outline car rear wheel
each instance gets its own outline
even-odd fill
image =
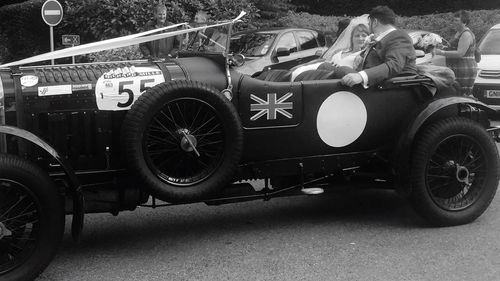
[[[22,280],[33,280],[50,262],[55,254],[63,235],[64,227],[64,207],[62,197],[58,192],[52,181],[46,173],[38,167],[27,161],[18,157],[10,155],[0,155],[0,279],[5,281]]]
[[[243,144],[242,130],[238,115],[231,102],[213,88],[198,82],[186,81],[175,81],[156,85],[138,98],[124,120],[123,131],[127,155],[133,171],[137,171],[142,179],[146,182],[145,188],[156,197],[168,202],[186,202],[204,199],[218,192],[230,182],[239,163]]]
[[[457,225],[471,222],[481,215],[488,207],[495,195],[499,179],[499,160],[497,148],[491,136],[478,124],[466,118],[455,117],[439,121],[425,128],[417,137],[413,153],[411,174],[412,190],[410,198],[416,211],[433,224],[443,226]]]

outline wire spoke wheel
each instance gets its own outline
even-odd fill
[[[193,202],[209,198],[222,191],[233,179],[241,158],[243,146],[243,131],[238,113],[232,102],[222,95],[220,91],[209,85],[195,81],[179,80],[159,84],[149,89],[137,99],[128,112],[123,123],[123,135],[127,158],[131,171],[135,172],[144,182],[142,188],[155,197],[168,202]]]
[[[464,135],[453,135],[443,140],[437,147],[430,158],[427,168],[427,187],[432,199],[437,205],[445,210],[454,211],[464,209],[475,203],[484,186],[486,176],[485,163],[486,159],[485,152],[480,146],[472,137]]]
[[[415,210],[432,224],[442,226],[460,225],[474,221],[487,209],[494,197],[497,189],[499,178],[499,158],[497,148],[492,138],[481,125],[469,119],[461,117],[452,117],[433,122],[421,130],[417,137],[413,148],[411,174],[411,181],[412,187],[410,199]]]
[[[147,156],[147,164],[158,177],[170,184],[182,186],[195,184],[209,177],[220,165],[222,161],[225,143],[221,117],[217,113],[214,107],[202,100],[193,98],[180,98],[171,101],[164,106],[153,116],[152,121],[146,130],[143,146]]]
[[[39,226],[39,212],[40,204],[34,195],[26,186],[18,182],[0,178],[0,275],[12,270],[22,265],[34,252],[38,242]]]

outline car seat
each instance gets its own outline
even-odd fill
[[[290,81],[291,77],[291,71],[282,69],[270,69],[272,70],[265,71],[256,76],[255,78],[260,80],[278,82],[283,82]]]
[[[335,71],[323,70],[308,70],[299,74],[294,80],[295,81],[304,81],[317,80],[334,79],[335,77]]]

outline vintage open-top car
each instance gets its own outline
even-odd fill
[[[194,28],[167,33],[137,36],[109,42],[105,41],[55,52],[0,67],[0,279],[5,280],[29,280],[35,278],[50,262],[63,235],[65,214],[72,214],[72,232],[75,239],[81,235],[84,213],[110,212],[115,214],[141,206],[159,206],[197,202],[219,204],[300,194],[311,195],[346,187],[366,186],[395,189],[407,196],[417,212],[434,225],[456,225],[472,222],[484,212],[495,195],[499,178],[499,160],[495,141],[498,129],[490,126],[487,114],[495,112],[484,104],[473,99],[458,96],[452,87],[431,92],[432,82],[428,77],[395,77],[373,88],[343,86],[326,71],[316,70],[301,75],[292,82],[275,82],[270,74],[253,78],[231,69],[242,60],[238,55],[226,53],[228,42],[221,52],[210,52],[211,40],[204,40],[206,46],[190,46],[175,59],[152,61],[136,61],[19,67],[24,63],[119,46],[125,42],[132,44],[193,31],[203,35],[204,29]],[[235,20],[204,27],[230,30]],[[257,178],[263,180],[262,187],[251,186]]]

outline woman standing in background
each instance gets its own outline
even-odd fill
[[[446,65],[454,71],[456,77],[456,81],[460,84],[463,95],[468,96],[472,95],[472,89],[478,70],[474,54],[476,47],[476,42],[474,34],[467,26],[470,22],[470,13],[462,10],[453,14],[455,23],[457,28],[457,31],[453,39],[450,43],[451,46],[450,51],[445,51],[437,49],[435,50],[435,54],[444,56],[446,59]]]

